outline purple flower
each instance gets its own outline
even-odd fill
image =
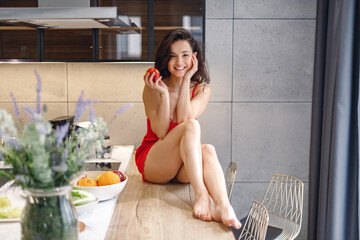
[[[36,113],[35,110],[29,107],[26,106],[22,108],[26,111],[25,112],[26,116],[32,121],[34,122],[35,121],[34,114]]]
[[[121,107],[121,108],[117,110],[115,116],[116,116],[124,112],[129,108],[133,106],[133,103],[131,103],[126,105],[125,105]]]
[[[37,78],[37,85],[36,89],[37,95],[37,102],[36,100],[37,108],[37,113],[41,113],[41,106],[40,108],[41,100],[40,96],[41,88],[41,79],[39,75],[35,69],[34,71]]]
[[[95,112],[93,107],[90,107],[89,121],[93,123],[95,120]]]
[[[84,95],[84,91],[82,91],[80,96],[78,100],[75,112],[75,122],[79,121],[81,117],[86,111],[91,103],[97,103],[98,101],[91,99],[84,101],[83,99]]]
[[[18,143],[15,138],[11,138],[9,139],[5,142],[5,146],[6,145],[16,150],[19,150],[20,148],[19,144]]]
[[[69,127],[69,123],[65,123],[65,124],[56,127],[56,137],[57,145],[59,146],[60,144],[63,140],[67,134],[68,132]]]
[[[20,114],[17,103],[15,97],[14,97],[12,92],[10,92],[10,95],[12,99],[13,103],[16,116],[20,119]]]

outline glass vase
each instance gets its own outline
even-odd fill
[[[25,189],[26,199],[26,204],[21,216],[21,224],[22,240],[46,239],[57,240],[78,240],[78,223],[76,211],[71,201],[71,186],[67,186],[51,189]]]

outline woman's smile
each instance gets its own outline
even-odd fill
[[[184,66],[182,67],[175,67],[175,70],[180,71],[185,69],[187,67]]]

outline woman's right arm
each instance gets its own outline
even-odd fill
[[[148,73],[144,78],[145,85],[143,93],[143,100],[145,108],[146,115],[149,119],[151,124],[152,131],[161,139],[165,137],[168,131],[170,123],[170,106],[169,93],[165,83],[161,81],[161,77],[154,82],[152,80],[153,75],[148,76]]]

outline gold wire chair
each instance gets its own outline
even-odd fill
[[[303,211],[303,192],[304,186],[303,182],[293,177],[286,175],[274,174],[268,186],[267,190],[263,199],[262,204],[267,208],[269,215],[269,225],[268,234],[272,227],[277,228],[282,230],[280,234],[275,239],[279,240],[282,239],[290,240],[295,238],[299,233],[301,228],[301,224]]]
[[[269,219],[268,212],[265,206],[257,201],[253,201],[244,225],[240,234],[238,240],[264,240],[266,235],[268,224]]]
[[[237,168],[237,167],[236,163],[232,162],[231,161],[228,167],[225,175],[225,179],[227,192],[228,198],[230,199],[232,192],[235,179]]]

